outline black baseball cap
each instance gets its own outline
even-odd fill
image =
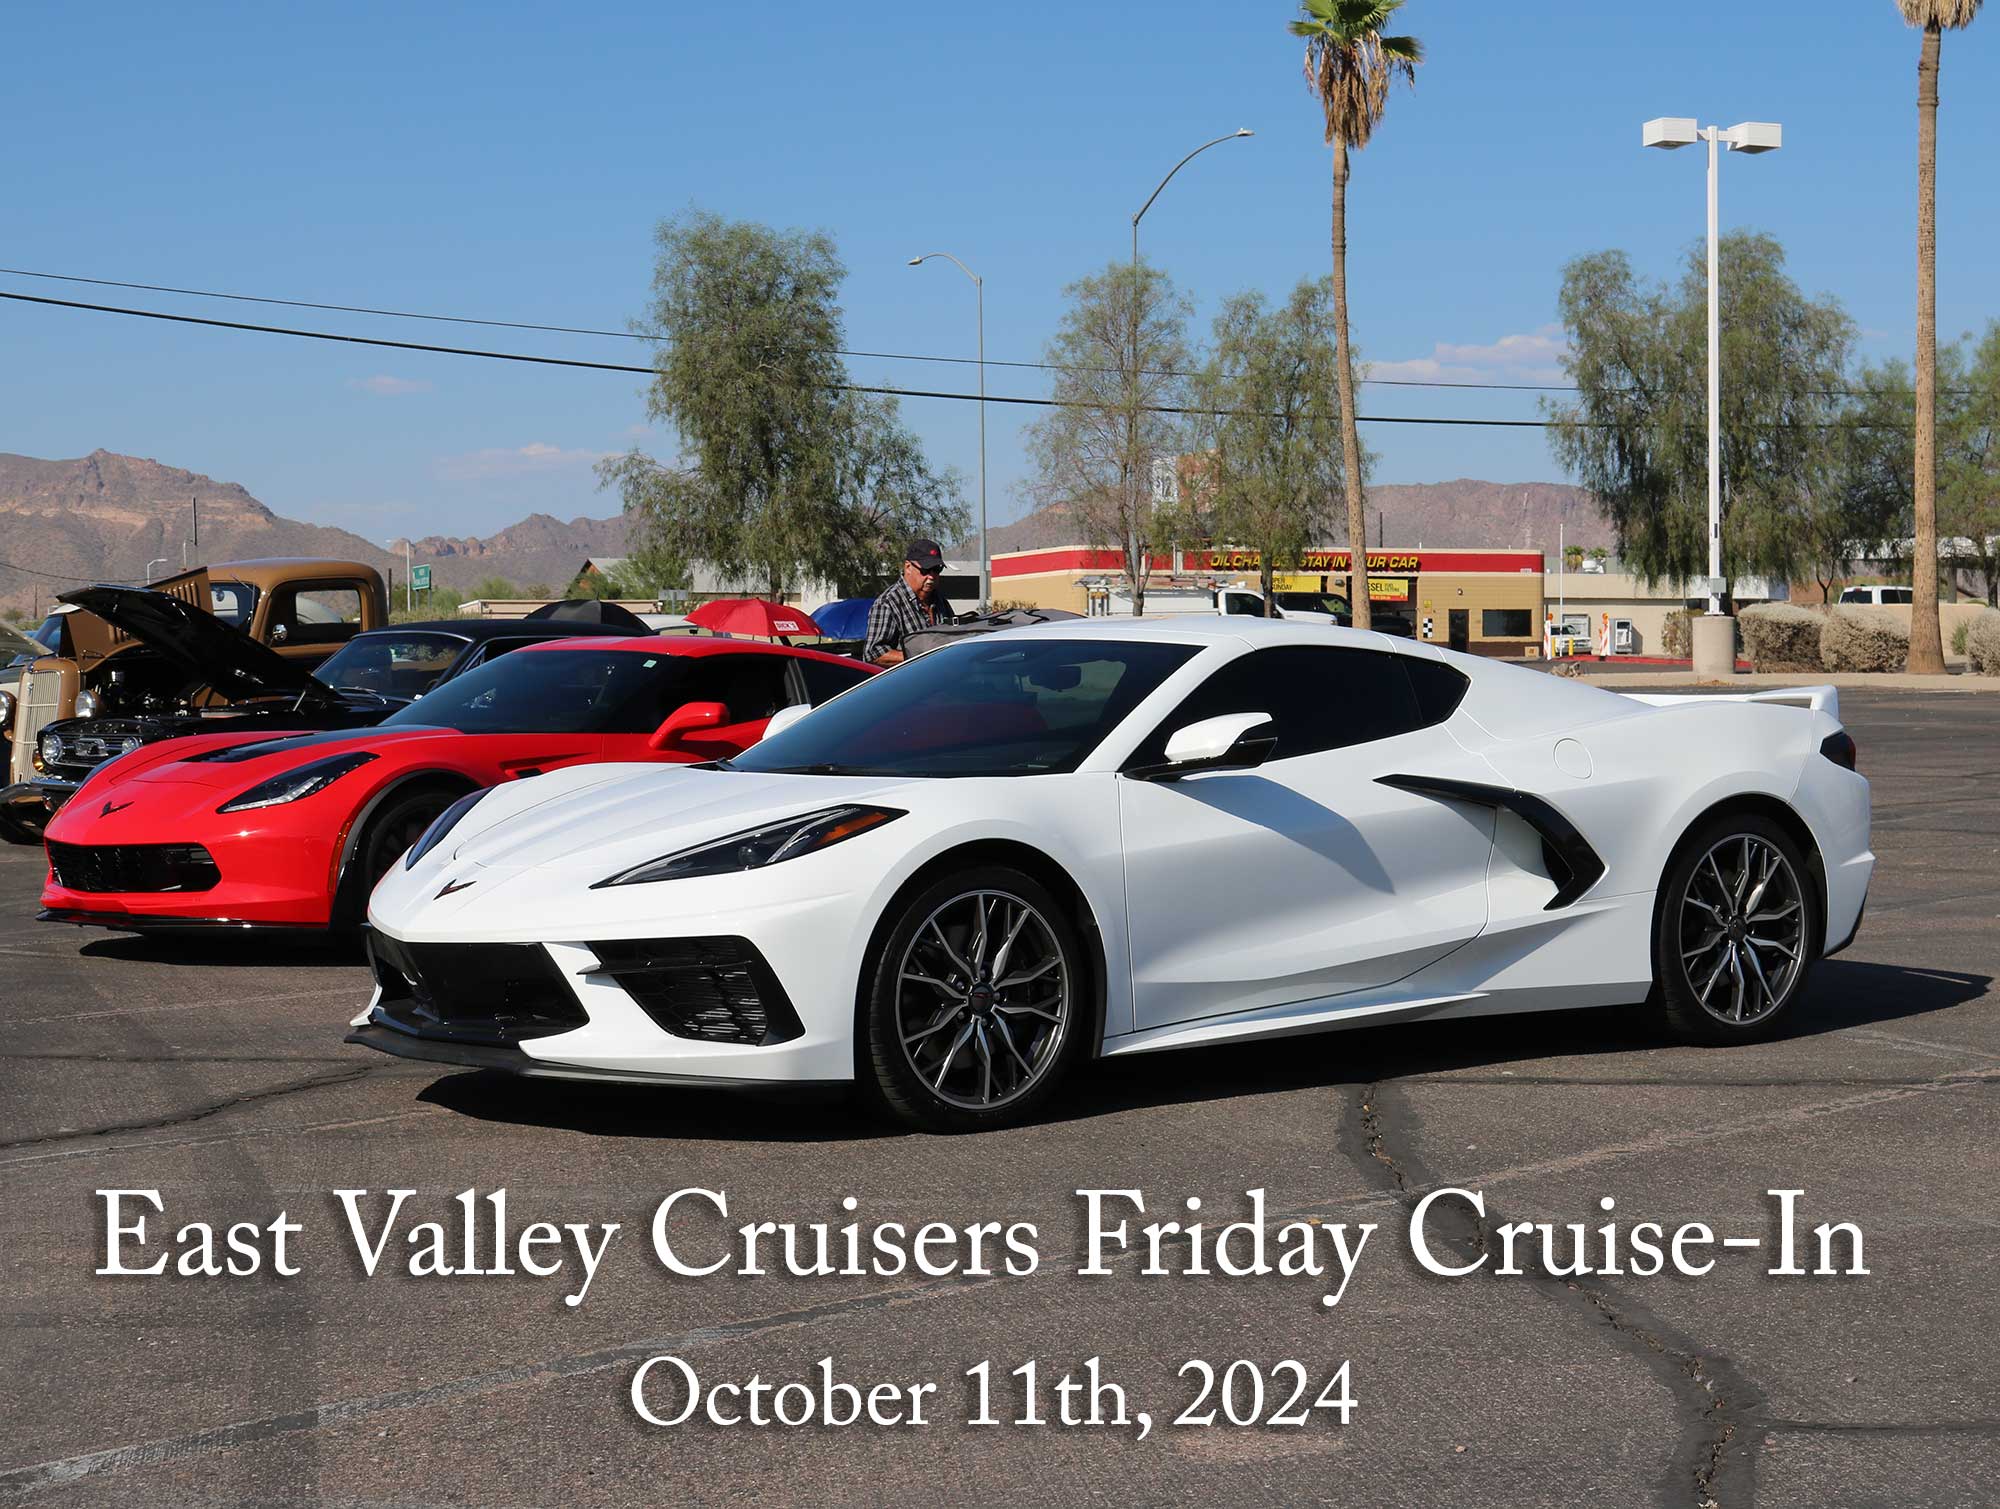
[[[905,559],[918,567],[920,571],[931,574],[941,574],[946,566],[940,545],[934,540],[918,538],[910,541],[906,549]]]

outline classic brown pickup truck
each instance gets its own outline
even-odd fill
[[[189,683],[185,673],[127,634],[84,609],[71,608],[55,614],[56,638],[52,651],[26,664],[15,686],[0,688],[0,723],[9,728],[7,784],[0,792],[0,828],[8,838],[33,840],[46,814],[33,782],[38,772],[37,735],[46,724],[63,718],[195,709],[217,700],[212,686]],[[389,615],[385,582],[375,569],[355,561],[320,559],[262,559],[214,564],[149,584],[152,589],[201,607],[311,670],[359,632],[385,626]]]

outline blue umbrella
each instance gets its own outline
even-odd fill
[[[811,616],[826,637],[836,639],[862,639],[866,635],[868,614],[875,598],[863,596],[840,600],[813,611]]]

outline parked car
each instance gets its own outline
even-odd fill
[[[901,665],[731,759],[684,769],[565,770],[453,810],[376,889],[369,914],[376,990],[347,1040],[404,1057],[556,1077],[749,1083],[850,1082],[910,1124],[944,1131],[993,1127],[1031,1113],[1082,1060],[1390,1022],[1595,1005],[1656,1012],[1683,1039],[1733,1044],[1782,1029],[1814,961],[1848,946],[1870,881],[1869,796],[1830,686],[1730,697],[1634,697],[1468,655],[1336,628],[1191,616],[1062,622],[967,639]]]
[[[214,616],[176,597],[146,589],[102,586],[67,594],[64,599],[117,628],[181,676],[125,700],[125,712],[58,720],[41,729],[28,780],[5,793],[11,841],[39,842],[47,821],[99,765],[160,740],[196,733],[326,729],[371,726],[437,685],[523,645],[579,635],[626,636],[637,621],[624,614],[619,621],[584,623],[531,618],[522,620],[451,619],[372,630],[350,640],[311,672]]]
[[[1352,627],[1352,615],[1345,597],[1315,592],[1295,591],[1273,592],[1271,617],[1291,621],[1318,622],[1340,627]],[[1219,587],[1214,594],[1215,611],[1228,616],[1266,617],[1264,595],[1257,587]],[[1378,607],[1370,624],[1373,631],[1402,638],[1414,638],[1414,627],[1406,620]]]
[[[137,930],[157,926],[357,926],[376,879],[440,817],[484,788],[568,766],[608,761],[695,762],[741,752],[761,736],[767,719],[784,708],[824,701],[873,674],[871,667],[808,650],[720,638],[611,635],[530,643],[440,684],[370,728],[198,735],[140,749],[96,770],[47,826],[50,873],[43,892],[44,919]]]
[[[1856,585],[1843,588],[1837,602],[1842,605],[1911,605],[1913,601],[1913,588],[1906,586],[1884,585]]]
[[[74,601],[80,594],[67,594],[55,615],[55,636],[49,652],[22,667],[12,709],[7,785],[0,793],[0,837],[32,842],[46,813],[39,793],[31,787],[41,730],[59,720],[143,710],[175,695],[195,703],[202,689],[186,687],[183,667],[161,659],[155,649]],[[374,569],[360,562],[319,559],[259,559],[211,565],[159,581],[146,590],[172,597],[242,631],[308,672],[358,633],[387,625],[389,615],[384,581]]]

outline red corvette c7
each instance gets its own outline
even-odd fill
[[[694,762],[735,754],[757,741],[770,717],[788,705],[822,703],[875,672],[854,660],[799,648],[720,638],[650,636],[560,640],[525,647],[441,686],[374,727],[309,733],[201,735],[152,744],[100,767],[51,821],[45,835],[50,862],[41,919],[132,930],[193,926],[349,927],[361,924],[373,884],[449,805],[482,788],[565,765],[612,761]]]

